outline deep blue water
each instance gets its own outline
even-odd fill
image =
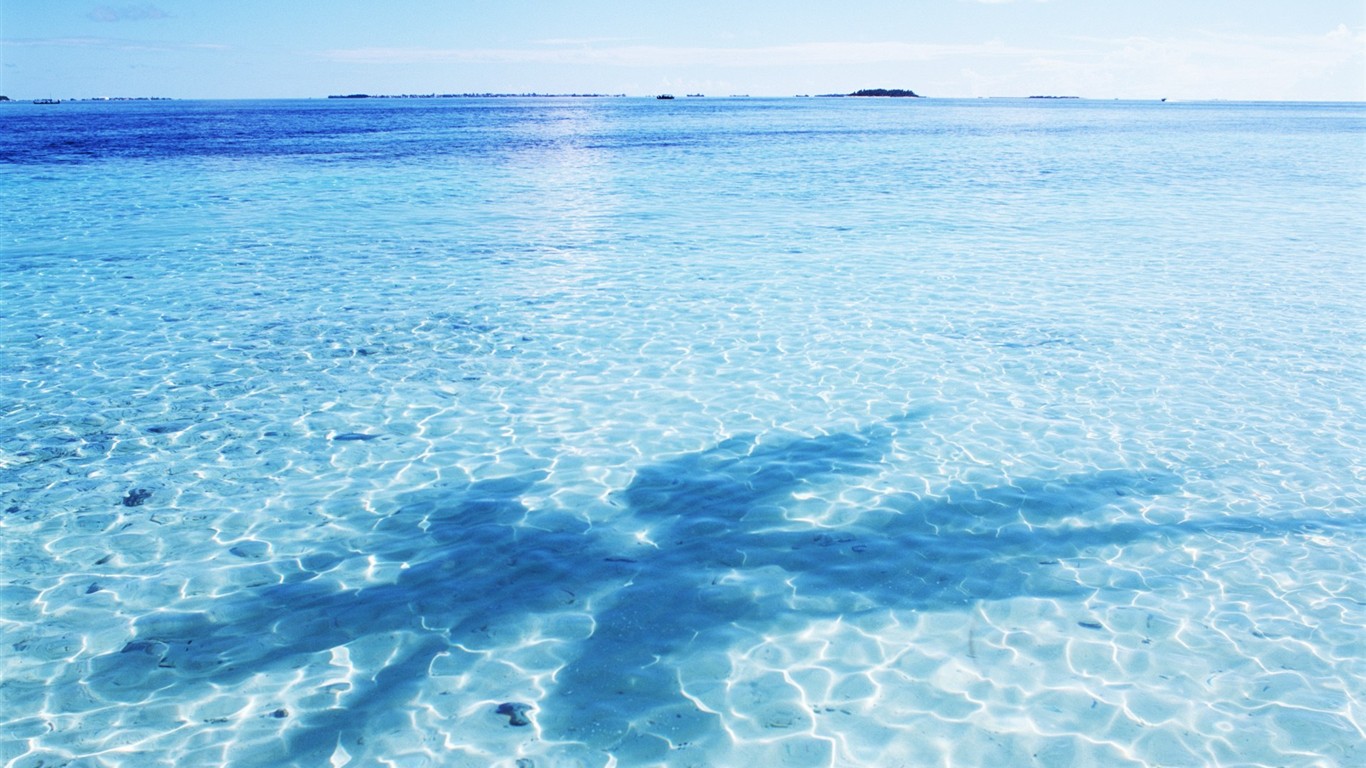
[[[745,99],[446,99],[420,100],[0,104],[0,576],[0,760],[7,766],[1085,765],[1348,765],[1362,758],[1366,548],[1361,537],[1366,108],[1358,104],[1155,103],[1027,100]]]

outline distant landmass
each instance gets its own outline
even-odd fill
[[[847,95],[854,97],[901,97],[920,98],[920,96],[911,90],[907,89],[886,89],[879,88],[875,89],[863,89]]]
[[[572,93],[487,93],[399,94],[394,95],[357,93],[340,95],[328,95],[328,99],[427,99],[450,98],[603,98],[624,97],[626,94]]]
[[[68,101],[79,102],[137,101],[169,101],[173,99],[166,97],[92,97],[90,98],[76,98],[68,99]],[[50,98],[38,98],[32,100],[32,103],[45,105],[62,103],[62,99]],[[0,95],[0,102],[12,102],[13,100],[6,96]]]
[[[580,93],[546,93],[536,92],[514,93],[481,92],[475,93],[378,94],[357,93],[328,95],[327,99],[438,99],[461,98],[617,98],[624,97],[628,94]],[[872,97],[921,98],[920,95],[909,89],[874,88],[858,90],[852,93],[840,93],[820,94],[821,97],[831,98],[838,97]],[[688,93],[689,98],[699,98],[704,95],[700,93]],[[732,94],[730,98],[739,98],[748,96],[748,94]]]

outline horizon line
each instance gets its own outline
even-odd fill
[[[353,93],[298,96],[73,96],[66,97],[40,96],[17,97],[0,94],[5,103],[31,103],[37,101],[88,102],[173,101],[288,101],[321,100],[343,101],[356,100],[423,100],[493,98],[557,98],[602,99],[624,98],[655,99],[662,93],[634,93],[587,91],[564,92],[512,91],[457,92]],[[1197,98],[1140,96],[1090,96],[1056,93],[973,95],[855,96],[850,93],[827,92],[823,93],[749,94],[729,94],[709,95],[700,93],[684,94],[692,98],[727,99],[855,98],[860,100],[877,99],[906,101],[929,100],[960,100],[964,101],[1012,99],[1043,101],[1125,101],[1171,103],[1276,103],[1299,104],[1366,104],[1366,99],[1292,99],[1205,97]]]

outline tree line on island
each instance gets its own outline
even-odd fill
[[[879,88],[875,89],[863,89],[847,95],[855,97],[901,97],[920,98],[920,96],[913,91],[908,89],[890,89]]]
[[[627,94],[575,93],[496,93],[473,93],[381,94],[356,93],[329,95],[328,99],[413,99],[513,97],[530,98],[558,98],[575,97],[584,98],[623,97]],[[839,93],[821,94],[822,97],[904,97],[921,98],[914,91],[907,89],[894,89],[877,88],[859,90],[849,94]],[[157,97],[139,98],[110,98],[88,99],[101,101],[118,100],[166,100]],[[692,98],[702,97],[703,93],[687,94]],[[0,95],[0,102],[11,101],[7,96]],[[42,100],[45,104],[49,100]]]
[[[330,95],[328,99],[421,99],[444,98],[482,98],[505,97],[538,98],[591,97],[622,97],[626,94],[574,93],[532,93],[475,93],[409,94],[389,95],[358,93]],[[921,98],[914,91],[907,89],[874,88],[858,90],[852,93],[839,93],[821,94],[822,97],[900,97]],[[672,95],[662,94],[655,98],[672,99]],[[693,98],[702,97],[703,94],[687,94]]]
[[[394,95],[384,94],[353,93],[349,94],[329,95],[328,99],[439,99],[462,98],[598,98],[623,97],[627,94],[575,93],[541,93],[537,92],[519,93],[504,93],[484,92],[482,93],[458,93],[398,94]]]

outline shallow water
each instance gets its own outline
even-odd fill
[[[1366,545],[1361,538],[1366,115],[1362,105],[808,99],[494,100],[10,104],[1,109],[0,460],[0,758],[5,766],[1083,765],[1335,766],[1361,761],[1366,700]]]

